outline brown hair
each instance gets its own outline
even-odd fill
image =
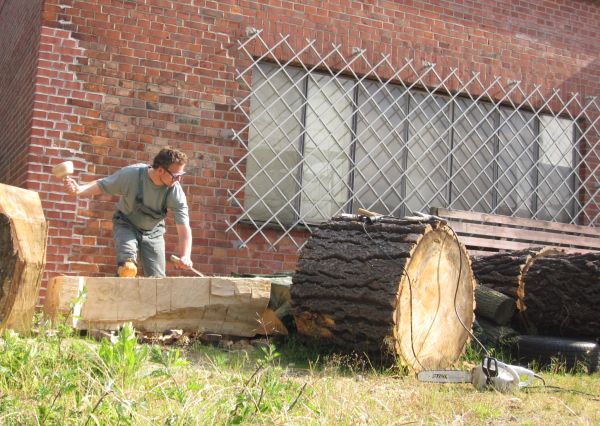
[[[171,164],[175,163],[183,165],[187,164],[188,158],[186,154],[178,150],[170,148],[164,148],[154,157],[153,161],[152,168],[156,169],[160,167],[167,169]]]

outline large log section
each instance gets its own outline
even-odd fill
[[[185,331],[251,337],[257,334],[274,334],[267,324],[261,323],[263,313],[267,307],[270,295],[270,280],[257,278],[203,277],[130,278],[108,277],[83,277],[62,276],[51,279],[44,312],[51,318],[56,318],[58,314],[71,315],[75,328],[86,330],[116,330],[125,322],[132,322],[137,330],[147,332],[160,332],[170,329],[181,329]]]
[[[585,337],[596,338],[600,337],[600,253],[567,254],[548,256],[538,259],[529,269],[525,277],[525,290],[520,299],[522,313],[530,332],[534,331],[540,334],[571,337]]]
[[[465,348],[474,318],[474,280],[467,252],[448,227],[437,221],[422,223],[392,218],[385,218],[372,224],[341,217],[320,225],[302,250],[291,290],[293,311],[299,333],[324,340],[343,350],[361,352],[389,359],[389,355],[396,355],[403,364],[413,370],[445,368],[456,361]]]
[[[524,276],[537,259],[553,254],[561,253],[561,250],[549,247],[539,248],[535,248],[499,253],[488,256],[472,259],[472,269],[478,284],[489,287],[512,298],[517,305],[517,308],[521,309],[518,300],[522,297],[524,290]]]
[[[9,328],[21,332],[28,332],[31,327],[34,312],[46,259],[46,249],[48,229],[38,193],[16,187],[0,184],[0,331]]]

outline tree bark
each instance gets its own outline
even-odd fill
[[[345,351],[354,351],[385,359],[397,358],[411,370],[444,368],[452,364],[462,353],[468,340],[474,317],[474,281],[466,249],[457,241],[449,228],[438,221],[425,223],[389,218],[371,224],[344,218],[335,218],[316,229],[302,251],[291,289],[293,312],[298,333],[323,340]]]
[[[476,325],[474,329],[475,336],[479,339],[482,344],[489,347],[501,348],[505,346],[509,346],[512,339],[514,339],[518,334],[514,329],[508,326],[500,325],[478,318],[476,321]]]
[[[507,325],[511,321],[516,309],[516,301],[512,298],[484,285],[477,285],[475,292],[476,307],[475,312],[478,318],[481,316],[501,326]]]
[[[30,330],[40,287],[45,263],[48,228],[42,208],[39,196],[36,192],[6,185],[0,183],[0,330],[9,329],[24,333]]]
[[[519,308],[530,333],[536,332],[540,334],[569,337],[587,337],[596,338],[600,337],[600,316],[598,307],[600,306],[600,253],[589,253],[585,254],[566,254],[549,256],[538,259],[529,269],[524,279],[524,291],[520,298]]]
[[[562,252],[558,249],[547,247],[505,252],[473,259],[472,264],[473,272],[478,284],[491,288],[513,299],[518,306],[519,295],[523,294],[523,278],[530,267],[538,258]]]

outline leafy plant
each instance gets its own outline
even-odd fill
[[[105,338],[102,339],[99,350],[99,355],[106,368],[105,370],[112,378],[121,380],[121,384],[126,384],[128,380],[132,379],[138,371],[148,356],[148,347],[144,345],[138,345],[133,326],[131,323],[125,323],[119,331],[117,339],[114,343]]]
[[[173,382],[174,386],[165,390],[165,394],[181,403],[185,402],[186,396],[186,385],[180,385],[174,375],[174,369],[180,367],[184,367],[190,364],[186,359],[181,358],[181,353],[179,349],[172,350],[168,348],[164,349],[158,346],[153,346],[152,348],[150,357],[152,361],[161,365],[161,368],[154,370],[151,374],[156,377],[161,376],[168,376]]]

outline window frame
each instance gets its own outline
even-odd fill
[[[527,206],[530,214],[527,216],[517,215],[522,206],[511,212],[511,216],[524,217],[539,219],[543,211],[539,209],[541,197],[540,180],[544,180],[540,166],[540,140],[542,133],[542,116],[550,117],[551,122],[558,120],[568,120],[573,130],[569,140],[571,153],[568,188],[570,192],[567,199],[569,220],[574,218],[578,197],[576,193],[579,176],[577,159],[582,157],[578,149],[578,127],[577,120],[509,105],[485,100],[478,100],[468,95],[435,93],[422,89],[390,83],[389,87],[399,87],[405,100],[405,117],[401,132],[405,138],[401,143],[402,152],[397,163],[403,167],[399,172],[400,178],[398,192],[403,197],[400,204],[392,214],[403,216],[410,213],[407,209],[407,188],[408,168],[407,164],[411,149],[409,142],[411,106],[414,101],[412,93],[419,93],[424,99],[442,97],[451,99],[441,103],[444,108],[449,107],[450,111],[448,119],[449,129],[445,130],[448,134],[442,137],[448,139],[446,165],[448,174],[444,189],[438,189],[439,197],[446,200],[447,205],[439,207],[460,208],[454,206],[456,194],[456,178],[454,164],[458,161],[454,143],[457,136],[457,111],[458,102],[466,102],[468,110],[474,104],[480,104],[481,108],[474,106],[475,110],[490,109],[492,123],[491,134],[483,142],[492,144],[491,161],[484,166],[492,169],[490,193],[491,201],[490,210],[484,213],[495,213],[500,205],[499,201],[511,198],[510,192],[503,195],[500,188],[500,154],[508,148],[501,146],[500,131],[509,121],[503,121],[503,110],[509,118],[516,113],[521,120],[524,114],[533,114],[533,141],[527,148],[533,150],[528,157],[534,165],[528,172],[532,175],[531,184],[533,191],[531,195],[531,206]],[[343,212],[350,213],[356,211],[360,206],[357,199],[356,177],[358,172],[357,162],[358,126],[363,117],[359,117],[360,99],[365,88],[361,84],[354,84],[352,88],[352,103],[350,117],[343,120],[351,122],[349,151],[345,157],[349,158],[347,181],[348,190],[346,198],[340,208]],[[336,78],[325,72],[311,71],[296,67],[287,66],[301,72],[303,104],[301,114],[301,137],[291,143],[298,144],[299,162],[304,163],[307,132],[307,118],[309,82],[309,74],[322,76],[326,79]],[[299,167],[293,199],[284,201],[293,212],[293,221],[284,223],[298,226],[318,224],[302,217],[303,193],[306,189],[304,183],[304,164]],[[252,211],[247,211],[250,221],[257,223],[279,222],[272,214],[270,218],[252,217]],[[382,85],[382,81],[368,80],[369,84]],[[564,208],[553,213],[555,218],[561,214]],[[278,67],[274,64],[270,72],[278,72]],[[480,203],[485,192],[478,193]],[[468,206],[467,210],[477,211],[474,206]],[[255,65],[270,65],[264,61]],[[381,197],[376,194],[376,202],[380,202]],[[349,78],[355,83],[357,78]],[[248,120],[252,120],[252,110]],[[330,193],[332,202],[336,201]],[[530,122],[525,119],[525,126]],[[557,170],[555,165],[551,171]],[[482,124],[482,119],[476,125]],[[525,178],[521,176],[518,181]]]

